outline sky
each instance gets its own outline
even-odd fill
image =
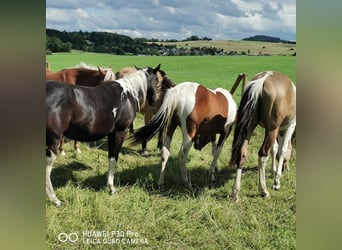
[[[46,28],[55,29],[61,31],[104,31],[127,35],[134,38],[155,38],[160,40],[173,39],[181,40],[195,35],[201,38],[208,37],[214,40],[237,40],[256,35],[267,35],[277,37],[284,40],[296,41],[296,0],[60,0],[56,1],[46,0]]]

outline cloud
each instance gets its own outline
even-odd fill
[[[163,39],[181,39],[193,35],[211,37],[215,39],[239,39],[258,34],[265,34],[277,36],[281,34],[281,39],[295,39],[296,26],[296,4],[295,0],[270,1],[262,0],[146,0],[118,0],[114,1],[108,0],[67,0],[53,1],[47,0],[46,17],[47,28],[71,31],[79,30],[90,31],[105,31],[121,33],[134,37],[143,37]]]

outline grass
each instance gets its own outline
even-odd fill
[[[219,171],[215,185],[211,188],[208,187],[207,174],[212,158],[210,144],[200,151],[190,150],[187,166],[190,173],[193,189],[188,190],[181,185],[177,156],[181,140],[180,130],[176,130],[171,146],[171,154],[165,174],[165,188],[162,192],[157,189],[160,167],[160,158],[155,137],[148,145],[150,156],[144,157],[139,155],[140,146],[130,146],[126,141],[120,154],[115,180],[117,194],[110,196],[106,187],[107,155],[106,138],[97,143],[81,143],[82,154],[77,155],[72,151],[73,141],[66,141],[66,157],[58,157],[52,175],[52,181],[58,197],[66,203],[63,207],[57,208],[46,201],[46,249],[128,249],[134,247],[145,249],[296,249],[296,148],[294,148],[290,164],[291,168],[289,172],[285,172],[281,180],[282,186],[280,191],[271,190],[272,180],[269,166],[267,170],[267,185],[271,195],[271,199],[264,199],[257,194],[257,153],[263,138],[263,130],[257,127],[249,147],[249,157],[243,171],[242,184],[239,203],[234,203],[228,198],[234,181],[235,169],[228,169],[232,139],[232,134],[225,144],[218,162]],[[46,57],[54,69],[73,66],[81,61],[96,65],[109,65],[110,61],[115,68],[131,65],[156,65],[159,61],[170,78],[177,82],[189,80],[205,82],[208,87],[230,87],[235,80],[237,73],[246,72],[251,76],[257,71],[267,70],[271,67],[288,74],[295,80],[295,61],[293,57],[127,57],[91,54],[78,54],[59,54]],[[60,233],[78,233],[79,241],[62,243],[57,240]],[[141,244],[126,244],[129,237],[127,231],[137,233]],[[83,236],[88,231],[106,231],[106,237]],[[143,116],[138,114],[135,123],[136,128],[143,126]],[[106,240],[119,240],[120,244],[105,245]],[[111,237],[113,231],[122,232]],[[237,101],[241,97],[234,95]],[[98,238],[100,244],[95,244]]]

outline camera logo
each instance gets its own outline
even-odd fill
[[[67,242],[71,242],[73,243],[77,241],[78,239],[78,234],[76,233],[69,233],[71,234],[64,233],[60,233],[58,236],[58,240],[63,243],[69,241]]]

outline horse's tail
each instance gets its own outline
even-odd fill
[[[160,131],[163,136],[159,140],[164,140],[167,130],[171,122],[174,113],[177,107],[177,101],[178,91],[172,88],[168,89],[163,100],[163,102],[160,108],[153,118],[149,121],[144,126],[137,130],[134,134],[130,136],[131,142],[134,146],[144,140],[149,140],[153,137]]]
[[[263,86],[264,82],[268,75],[266,76],[252,81],[247,85],[245,90],[242,96],[240,104],[238,109],[234,134],[232,149],[231,159],[229,165],[232,166],[237,165],[241,160],[241,149],[243,145],[244,141],[247,137],[248,132],[252,127],[250,126],[255,126],[256,120],[258,117],[258,109],[260,97],[263,90]]]

